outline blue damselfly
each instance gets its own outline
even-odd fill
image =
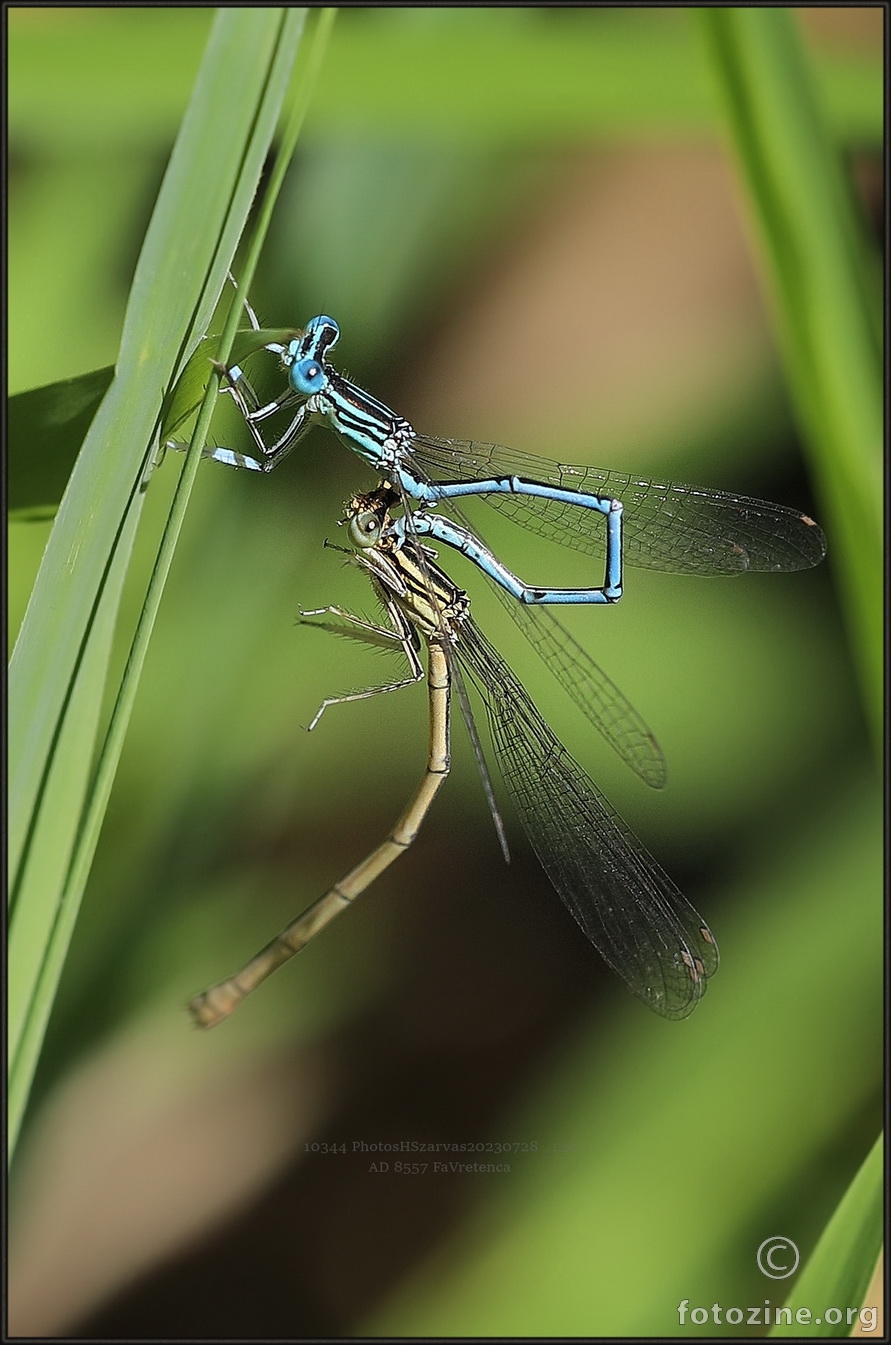
[[[314,423],[327,423],[343,443],[397,488],[404,506],[413,501],[428,506],[479,495],[531,531],[590,555],[605,554],[606,569],[603,586],[555,589],[530,585],[487,568],[485,556],[475,561],[512,596],[525,604],[608,603],[621,597],[624,565],[699,575],[727,575],[749,570],[787,572],[817,565],[826,551],[823,533],[810,517],[790,508],[749,497],[588,466],[562,464],[488,443],[442,439],[418,433],[408,421],[338,372],[327,357],[341,334],[334,319],[320,315],[309,322],[303,335],[284,345],[270,343],[287,374],[288,386],[280,396],[262,406],[243,370],[237,365],[225,372],[230,390],[262,456],[255,458],[221,447],[208,450],[208,456],[229,465],[266,473],[281,464]],[[273,415],[294,410],[286,429],[273,443],[267,445],[259,425]],[[605,516],[606,528],[591,527],[591,512]]]
[[[272,340],[266,348],[278,356],[289,380],[285,392],[262,406],[240,365],[224,371],[228,385],[261,454],[256,459],[225,447],[207,448],[206,455],[227,465],[266,473],[281,463],[315,422],[327,423],[344,443],[397,489],[405,514],[404,526],[461,550],[486,574],[513,620],[599,732],[642,779],[657,789],[665,783],[665,761],[651,731],[618,689],[547,608],[550,604],[615,602],[622,594],[623,564],[697,575],[728,575],[752,570],[789,572],[818,564],[825,552],[824,534],[809,516],[783,506],[742,496],[591,467],[565,465],[486,443],[438,439],[417,433],[410,423],[337,371],[327,357],[340,335],[336,321],[322,315],[311,320],[303,333],[284,344]],[[605,555],[604,584],[594,588],[557,588],[529,585],[502,565],[460,511],[458,500],[478,494],[526,528],[585,554]],[[278,412],[292,413],[284,433],[268,445],[260,425]],[[605,517],[605,528],[591,527],[592,511]],[[423,523],[412,524],[415,504],[423,505]],[[257,328],[256,316],[248,305],[249,320]],[[429,512],[436,505],[452,517]]]

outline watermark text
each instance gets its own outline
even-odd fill
[[[738,1307],[724,1307],[716,1302],[709,1306],[690,1306],[690,1299],[683,1299],[678,1306],[678,1319],[681,1326],[729,1325],[764,1326],[788,1325],[817,1326],[823,1324],[851,1327],[856,1323],[864,1334],[877,1330],[878,1307],[826,1307],[817,1315],[812,1308],[801,1306],[794,1309],[787,1306],[772,1305],[769,1299],[756,1306]]]

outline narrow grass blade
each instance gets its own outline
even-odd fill
[[[7,515],[16,522],[45,520],[55,514],[93,418],[115,374],[113,365],[77,377],[13,395],[8,401]],[[220,337],[216,335],[203,338],[165,403],[160,433],[161,442],[177,434],[183,435],[185,424],[196,416],[207,390],[213,360],[217,357]],[[230,356],[238,364],[269,343],[285,344],[300,333],[295,329],[245,329],[237,334]]]
[[[776,1325],[769,1334],[773,1336],[835,1337],[851,1334],[853,1322],[829,1320],[839,1308],[845,1316],[847,1308],[881,1308],[881,1297],[869,1304],[867,1297],[882,1248],[884,1193],[883,1166],[884,1137],[880,1135],[837,1208],[786,1304],[792,1321]]]
[[[844,605],[858,659],[863,697],[878,742],[882,742],[882,553],[883,549],[882,478],[883,385],[880,331],[880,268],[872,256],[834,145],[791,10],[781,8],[704,8],[698,14],[721,91],[758,238],[792,399],[813,466],[830,535],[830,561],[837,569],[846,598]]]
[[[7,512],[10,518],[21,521],[51,517],[59,504],[88,429],[114,376],[114,367],[106,367],[77,377],[13,395],[8,402]]]
[[[207,329],[255,193],[289,81],[305,15],[303,10],[233,10],[219,13],[136,269],[114,381],[93,421],[63,498],[14,653],[10,673],[10,965],[10,1145],[14,1144],[92,854],[136,680],[179,527],[167,530],[155,574],[153,608],[142,623],[140,659],[129,661],[130,683],[113,748],[101,757],[102,784],[87,827],[82,814],[117,607],[165,398]],[[176,506],[180,524],[200,453],[197,433],[181,479]],[[203,431],[213,407],[210,387]]]

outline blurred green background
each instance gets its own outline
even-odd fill
[[[325,549],[347,496],[373,478],[321,429],[277,473],[262,479],[203,467],[148,661],[116,787],[38,1075],[13,1188],[10,1289],[16,1335],[680,1335],[676,1303],[783,1301],[754,1265],[758,1244],[782,1232],[808,1253],[880,1127],[880,794],[828,561],[814,573],[707,581],[631,571],[617,608],[570,614],[566,622],[649,721],[667,756],[670,786],[656,796],[615,761],[529,653],[469,566],[447,563],[555,728],[716,930],[724,963],[702,1007],[683,1025],[658,1021],[622,990],[561,907],[514,824],[512,867],[505,869],[460,729],[453,774],[412,852],[342,921],[211,1036],[190,1031],[182,1006],[191,994],[230,971],[384,836],[422,771],[426,739],[424,689],[331,710],[311,737],[303,731],[323,697],[387,678],[385,657],[295,626],[298,609],[333,602],[372,613],[363,578]],[[340,366],[424,430],[773,498],[825,518],[805,473],[703,47],[688,10],[369,9],[342,12],[252,298],[266,326],[331,312],[341,324]],[[12,393],[113,363],[131,272],[213,15],[209,10],[10,10],[9,370]],[[869,226],[881,236],[881,10],[797,10],[849,177]],[[525,577],[568,584],[585,566],[479,509],[488,540]],[[14,640],[50,525],[10,526],[10,638]],[[169,458],[152,482],[145,532],[163,515],[179,464]],[[152,553],[144,543],[121,628],[132,626]],[[508,1164],[509,1172],[434,1171],[434,1162]],[[215,439],[247,447],[223,406]],[[473,1147],[463,1152],[422,1152],[428,1143]]]

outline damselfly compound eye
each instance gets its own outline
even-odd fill
[[[381,526],[379,517],[376,513],[369,511],[364,511],[350,518],[348,532],[353,545],[360,548],[368,548],[377,544],[380,537]]]
[[[321,391],[325,384],[326,378],[322,367],[316,360],[307,358],[297,362],[291,367],[290,378],[292,385],[297,392],[309,396]]]

